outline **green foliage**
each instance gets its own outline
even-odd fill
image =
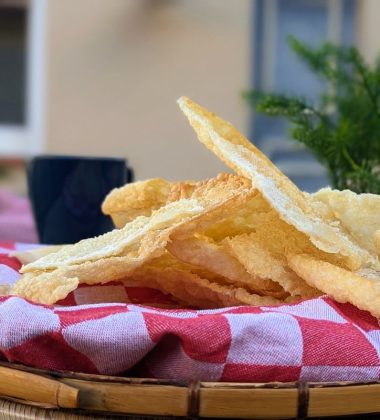
[[[291,134],[292,138],[308,147],[320,162],[327,167],[333,187],[340,189],[350,189],[359,193],[369,192],[380,194],[380,61],[371,68],[366,64],[356,48],[339,46],[328,43],[314,49],[291,37],[290,44],[293,50],[319,78],[326,82],[326,89],[320,95],[316,107],[301,98],[277,94],[269,94],[256,91],[247,91],[243,97],[259,112],[272,116],[282,116],[291,123]]]

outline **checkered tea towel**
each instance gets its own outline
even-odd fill
[[[380,379],[380,329],[376,319],[348,304],[339,304],[327,297],[312,299],[296,304],[271,307],[236,307],[213,310],[163,309],[151,305],[170,306],[171,298],[154,290],[115,282],[107,285],[81,287],[58,305],[50,306],[36,304],[15,296],[0,297],[0,359],[42,368],[117,375],[134,375],[181,380],[228,381],[342,381],[347,380],[362,381]],[[26,249],[26,244],[0,243],[0,283],[14,282],[18,277],[19,261],[8,255],[10,249]]]

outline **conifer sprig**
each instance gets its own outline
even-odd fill
[[[380,194],[380,60],[372,68],[366,64],[355,47],[337,46],[327,42],[318,48],[313,48],[291,37],[289,41],[293,50],[324,83],[325,88],[320,94],[316,104],[312,104],[306,99],[287,95],[249,91],[244,94],[245,99],[258,111],[267,115],[285,117],[291,124],[291,137],[306,146],[327,169],[334,188],[343,189],[347,188],[360,193],[368,192]]]

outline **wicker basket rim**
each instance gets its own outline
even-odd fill
[[[168,379],[141,378],[103,375],[42,369],[4,361],[0,361],[1,375],[3,379],[0,383],[0,398],[11,399],[15,404],[19,403],[34,406],[36,410],[41,408],[61,410],[72,413],[79,409],[83,413],[108,413],[125,415],[176,416],[232,418],[304,418],[311,417],[361,414],[380,413],[380,380],[373,381],[311,382],[300,381],[296,382],[241,383],[192,381],[188,382]]]
[[[123,383],[133,385],[162,385],[184,387],[194,386],[194,383],[199,383],[199,386],[204,388],[211,387],[226,388],[249,389],[249,387],[271,389],[269,388],[277,389],[300,388],[300,383],[305,384],[310,388],[324,388],[339,387],[364,386],[380,384],[380,380],[362,381],[340,381],[318,382],[299,381],[287,382],[271,381],[273,382],[221,382],[199,381],[183,381],[171,379],[163,379],[117,376],[94,374],[70,371],[61,371],[38,368],[10,362],[0,361],[0,366],[32,373],[43,376],[58,378],[62,379],[67,378],[93,382]]]

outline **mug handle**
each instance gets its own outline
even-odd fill
[[[134,174],[133,169],[127,166],[126,169],[126,183],[129,183],[134,181]]]

